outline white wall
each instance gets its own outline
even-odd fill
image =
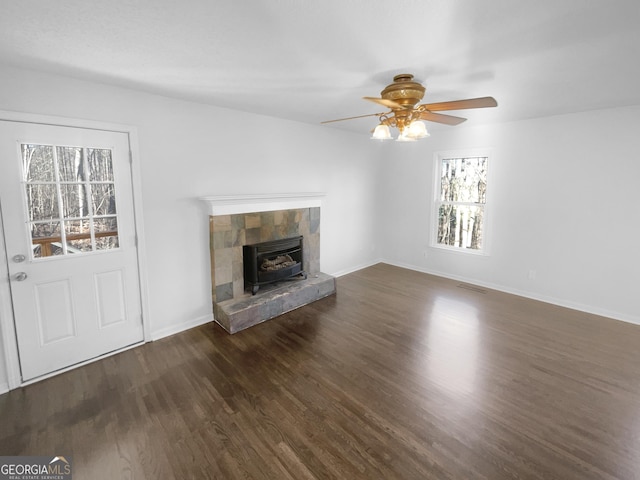
[[[383,167],[385,179],[384,234],[383,256],[390,262],[628,321],[640,323],[640,301],[638,295],[640,284],[640,219],[638,199],[640,172],[640,107],[628,107],[479,127],[459,127],[437,132],[419,144],[410,144],[391,149]],[[429,224],[434,183],[434,152],[490,146],[495,154],[490,158],[488,188],[490,215],[487,236],[490,242],[489,256],[477,256],[452,253],[429,246]],[[529,279],[529,270],[535,270],[535,279]]]
[[[353,270],[373,262],[381,254],[376,242],[373,202],[375,198],[379,155],[366,134],[356,135],[321,126],[308,125],[152,95],[139,92],[3,66],[0,70],[0,109],[132,125],[137,127],[142,178],[142,193],[150,311],[148,318],[154,338],[212,319],[208,221],[205,205],[196,199],[201,196],[252,193],[327,192],[322,208],[321,267],[324,272],[335,273]],[[0,387],[6,379],[4,368],[0,368]],[[260,132],[248,136],[245,132],[253,130]]]

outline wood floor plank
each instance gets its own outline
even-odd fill
[[[211,323],[102,360],[0,396],[0,455],[71,455],[74,463],[74,478],[101,479],[331,479],[626,480],[640,477],[640,327],[593,315],[395,267],[381,264],[339,278],[337,294],[231,336]]]

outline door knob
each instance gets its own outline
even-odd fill
[[[24,272],[19,272],[15,274],[15,280],[18,281],[23,281],[27,279],[27,274]]]
[[[24,262],[26,258],[25,255],[19,254],[15,255],[12,258],[15,263],[19,263]]]

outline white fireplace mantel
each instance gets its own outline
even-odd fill
[[[209,215],[214,216],[258,212],[284,210],[302,208],[320,207],[322,199],[326,196],[326,193],[320,192],[305,192],[301,193],[261,194],[229,195],[199,197],[207,205]]]

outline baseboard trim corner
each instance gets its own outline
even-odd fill
[[[352,267],[347,268],[339,271],[330,273],[333,277],[339,277],[370,267],[375,265],[379,263],[390,263],[380,259],[375,259],[375,260]]]
[[[213,315],[205,315],[205,316],[179,323],[180,324],[173,325],[151,332],[151,341],[155,341],[193,328],[214,321]]]

